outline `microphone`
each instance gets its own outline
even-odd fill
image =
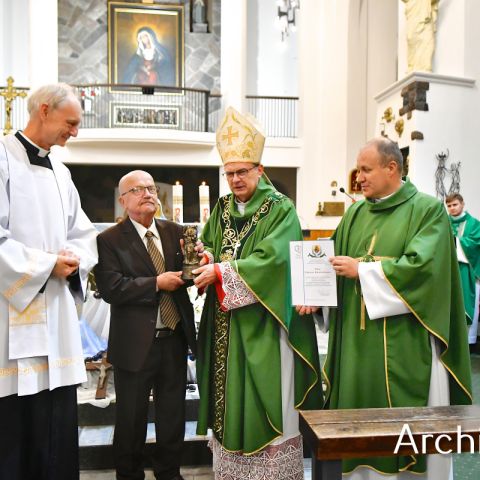
[[[340,186],[339,191],[344,194],[352,200],[352,203],[356,203],[357,200],[354,197],[347,193],[343,187],[341,187]]]

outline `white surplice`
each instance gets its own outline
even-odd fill
[[[0,398],[11,394],[26,395],[33,394],[43,390],[81,383],[86,379],[78,319],[75,302],[84,300],[88,272],[97,262],[96,237],[97,232],[81,208],[79,197],[67,167],[51,158],[53,170],[30,164],[24,147],[14,135],[9,135],[0,140]],[[57,253],[63,249],[68,249],[80,257],[79,273],[81,290],[72,291],[67,280],[50,276],[56,261]],[[45,284],[43,294],[39,292]]]

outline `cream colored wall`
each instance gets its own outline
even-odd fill
[[[478,59],[478,46],[480,42],[480,33],[478,27],[480,16],[480,3],[476,0],[446,0],[440,2],[437,25],[436,48],[433,59],[433,72],[429,74],[416,73],[405,79],[406,59],[405,21],[403,3],[399,2],[399,49],[398,66],[400,79],[398,85],[393,85],[390,91],[383,92],[378,97],[378,106],[377,119],[381,117],[382,113],[387,106],[391,106],[397,114],[402,102],[399,92],[403,86],[416,79],[429,82],[429,89],[427,93],[428,112],[413,111],[410,121],[404,115],[406,130],[399,140],[391,125],[387,128],[390,138],[398,139],[401,146],[410,145],[411,168],[410,176],[420,190],[435,195],[435,173],[438,163],[436,155],[447,150],[451,153],[447,166],[452,162],[461,162],[460,175],[460,189],[469,210],[475,217],[480,217],[480,201],[478,195],[478,183],[480,176],[480,169],[478,159],[480,144],[478,133],[480,129],[480,95],[478,84],[480,77],[480,63]],[[424,135],[424,140],[410,141],[410,130],[420,130]],[[450,176],[446,176],[445,185],[448,191],[450,184]]]
[[[45,84],[58,81],[58,47],[57,0],[29,0],[29,13],[28,17],[29,21],[28,25],[29,33],[29,50],[28,54],[29,62],[29,86],[33,89]]]
[[[7,76],[13,76],[16,86],[28,86],[30,81],[29,76],[29,59],[27,55],[29,48],[28,16],[24,15],[28,8],[29,0],[0,0],[0,85],[5,85]]]
[[[351,202],[339,192],[333,197],[331,183],[335,181],[348,190],[348,173],[355,166],[357,150],[374,134],[377,122],[374,95],[396,79],[397,0],[338,0],[334,2],[307,1],[303,2],[301,11],[299,64],[300,68],[301,129],[303,162],[298,172],[297,187],[297,207],[305,227],[330,229],[338,225],[339,217],[315,217],[318,201],[344,201],[347,207]]]

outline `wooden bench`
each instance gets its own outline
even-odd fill
[[[453,453],[474,451],[478,453],[480,446],[480,406],[457,406],[409,408],[308,411],[300,411],[300,430],[312,453],[312,480],[338,480],[342,478],[342,459],[382,456],[392,456],[403,431],[402,441],[404,445],[399,448],[398,455],[414,454],[415,450],[411,443],[412,437],[420,453],[439,453],[439,448],[445,452],[451,449]],[[461,434],[460,445],[456,446],[459,429]],[[406,434],[405,423],[411,433],[411,438]],[[425,449],[421,448],[424,441]]]

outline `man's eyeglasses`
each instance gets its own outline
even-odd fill
[[[246,177],[250,171],[258,167],[259,166],[254,166],[252,167],[247,169],[245,168],[234,171],[223,172],[225,173],[221,174],[229,180],[233,179],[236,174],[238,178],[242,179]]]
[[[151,195],[155,195],[159,192],[157,188],[154,184],[149,186],[140,186],[134,187],[123,193],[119,196],[123,196],[129,193],[131,193],[135,196],[139,197],[144,195],[147,190]]]

